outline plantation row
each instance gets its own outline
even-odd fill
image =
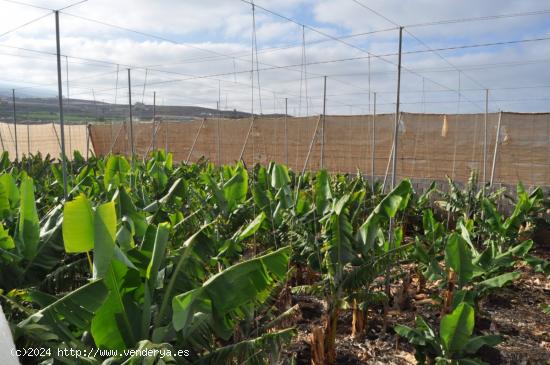
[[[529,254],[535,243],[529,238],[543,218],[547,203],[540,188],[528,193],[519,185],[511,198],[503,190],[493,191],[478,186],[475,174],[463,190],[450,181],[446,193],[432,186],[420,194],[414,191],[408,179],[386,194],[361,176],[328,175],[325,171],[299,176],[281,165],[257,166],[248,171],[242,164],[218,167],[206,162],[189,165],[173,165],[171,155],[158,150],[148,161],[128,161],[120,155],[84,160],[77,152],[69,167],[69,201],[64,202],[60,162],[36,156],[14,163],[4,154],[0,160],[0,300],[18,349],[49,348],[42,356],[20,358],[24,364],[271,364],[294,363],[298,360],[290,345],[296,335],[297,297],[312,296],[324,302],[322,315],[310,334],[312,364],[334,364],[337,359],[336,335],[343,313],[352,311],[352,319],[346,322],[355,337],[365,336],[372,315],[384,319],[384,331],[394,331],[416,348],[415,356],[421,363],[481,364],[480,349],[495,346],[504,339],[494,334],[482,334],[474,327],[483,314],[478,305],[482,298],[519,278],[518,263],[530,265],[535,271],[550,275],[550,263]],[[409,299],[406,288],[414,275],[420,291],[427,285],[436,285],[441,293],[431,298],[441,313],[438,329],[418,315],[415,327],[388,324],[388,311],[402,308]],[[497,209],[500,199],[511,199],[515,207],[507,215]],[[127,349],[151,350],[150,356],[122,355]],[[120,356],[102,357],[96,349],[119,351]],[[81,351],[78,358],[66,354],[69,349]]]

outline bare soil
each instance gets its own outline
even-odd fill
[[[498,334],[504,341],[493,349],[483,347],[480,353],[480,359],[490,364],[519,364],[523,365],[550,364],[550,314],[545,314],[542,310],[541,304],[550,305],[550,280],[543,274],[535,273],[530,266],[520,266],[523,276],[512,284],[489,295],[480,302],[480,309],[483,319],[478,321],[475,330],[477,334]],[[352,311],[342,311],[338,320],[337,347],[337,364],[347,365],[362,364],[416,364],[413,347],[393,332],[394,324],[404,324],[413,327],[416,314],[423,316],[434,328],[438,329],[440,314],[440,307],[437,302],[442,290],[433,284],[412,297],[410,308],[400,311],[390,311],[388,318],[387,329],[384,333],[382,308],[374,308],[369,311],[366,334],[360,339],[354,339],[351,335]],[[302,365],[311,364],[311,352],[309,338],[312,326],[320,325],[325,303],[313,296],[297,295],[292,297],[293,305],[298,304],[301,311],[301,317],[295,324],[298,332],[289,349],[289,353],[296,356],[297,364]],[[534,255],[550,260],[550,249],[543,250],[539,249]],[[411,286],[412,290],[418,289],[418,279],[413,277]]]

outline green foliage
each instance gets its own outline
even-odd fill
[[[399,210],[403,210],[407,205],[412,195],[412,186],[409,180],[403,180],[396,188],[383,198],[381,202],[376,206],[363,225],[359,228],[359,238],[365,250],[373,249],[375,240],[378,235],[381,223],[384,221],[394,217]]]
[[[176,330],[188,330],[192,323],[195,313],[200,312],[206,314],[208,318],[204,319],[219,337],[226,339],[230,337],[235,324],[235,320],[242,317],[246,312],[248,306],[254,303],[262,303],[267,299],[276,282],[285,276],[290,252],[290,248],[283,248],[273,252],[232,266],[210,278],[200,287],[174,297],[172,305],[173,309],[173,325]]]
[[[472,256],[471,251],[464,239],[456,233],[454,233],[449,236],[445,251],[446,264],[454,270],[452,271],[457,272],[459,289],[466,284],[472,279],[475,267],[472,262]]]
[[[526,233],[541,217],[542,193],[538,188],[529,194],[518,184],[513,211],[508,214],[497,209],[502,193],[478,188],[474,176],[463,190],[450,180],[449,192],[437,192],[434,184],[418,195],[407,179],[386,195],[361,176],[331,175],[326,171],[297,175],[282,164],[272,163],[247,170],[242,163],[220,167],[206,161],[189,165],[173,163],[171,154],[155,150],[147,160],[130,162],[121,156],[85,159],[77,152],[69,167],[69,198],[64,202],[61,165],[49,156],[27,156],[24,161],[10,163],[5,153],[0,160],[0,299],[11,323],[18,346],[45,346],[52,349],[75,348],[190,350],[187,358],[121,356],[104,359],[83,357],[77,361],[65,356],[45,356],[40,363],[90,364],[235,363],[284,363],[288,358],[282,347],[296,334],[291,325],[298,309],[280,303],[292,293],[313,295],[324,299],[328,326],[325,348],[333,347],[340,308],[352,308],[366,312],[370,307],[390,304],[391,299],[380,288],[383,275],[391,284],[405,275],[401,263],[416,263],[426,280],[439,280],[441,286],[447,286],[449,277],[457,278],[450,315],[444,316],[438,334],[419,316],[414,329],[398,325],[395,330],[416,345],[419,359],[431,358],[459,363],[473,363],[472,356],[481,346],[498,342],[491,336],[472,337],[472,318],[480,297],[517,279],[521,273],[515,269],[518,262],[525,261],[541,272],[549,272],[547,262],[529,254],[534,244]],[[432,206],[434,193],[444,199]],[[445,208],[445,218],[437,206]]]
[[[64,210],[63,233],[63,237],[66,253],[82,253],[94,250],[94,261],[93,265],[94,277],[102,278],[106,276],[115,251],[115,238],[117,221],[114,202],[105,203],[92,210],[90,202],[83,194],[74,200],[65,204]]]
[[[94,224],[93,220],[94,216],[90,202],[84,195],[80,195],[72,201],[66,203],[64,207],[63,239],[66,252],[73,253],[87,252],[92,250],[94,246]]]
[[[428,323],[420,317],[416,317],[416,327],[412,328],[402,325],[396,325],[394,328],[397,333],[408,340],[411,344],[415,346],[416,351],[415,356],[419,364],[426,364],[434,361],[438,364],[445,364],[449,363],[458,364],[482,364],[482,362],[476,358],[477,351],[483,346],[494,346],[501,342],[500,337],[492,335],[484,336],[476,336],[472,337],[474,326],[474,310],[468,303],[460,303],[453,311],[442,318],[440,326],[439,335],[436,335],[434,331]]]
[[[27,259],[31,259],[36,255],[37,251],[40,232],[39,222],[37,210],[35,202],[34,187],[33,180],[29,177],[23,175],[20,188],[20,196],[21,198],[19,211],[18,230],[16,238],[17,245],[23,255]]]
[[[116,155],[111,155],[106,162],[104,174],[104,184],[106,189],[109,189],[111,187],[117,187],[126,183],[128,175],[130,171],[130,165],[126,159],[122,156]]]
[[[77,289],[59,299],[54,297],[49,299],[50,303],[27,318],[20,322],[17,326],[23,329],[27,327],[33,328],[32,324],[37,324],[48,326],[52,337],[46,337],[45,340],[56,339],[69,342],[77,339],[75,333],[81,335],[84,329],[89,328],[90,322],[94,317],[95,312],[103,303],[108,293],[104,283],[100,280],[96,280]]]

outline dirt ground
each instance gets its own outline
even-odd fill
[[[520,266],[523,276],[512,284],[489,295],[480,302],[480,311],[487,319],[476,324],[476,334],[497,334],[503,338],[503,342],[496,346],[494,350],[488,349],[481,350],[481,360],[491,364],[529,365],[540,364],[550,364],[550,314],[543,313],[542,304],[550,305],[550,280],[543,274],[535,273],[530,266]],[[399,365],[416,364],[413,347],[393,332],[393,325],[402,324],[414,326],[414,316],[420,313],[435,329],[439,328],[439,307],[422,298],[428,296],[433,297],[439,295],[439,288],[428,286],[424,293],[411,301],[410,309],[390,312],[386,334],[383,330],[382,309],[378,308],[369,311],[366,335],[361,339],[353,339],[351,333],[352,311],[342,311],[338,320],[337,349],[337,363],[350,365],[359,364],[395,364]],[[311,296],[297,295],[292,298],[294,304],[298,304],[301,311],[301,317],[296,324],[298,332],[289,349],[289,353],[296,355],[297,365],[311,364],[311,353],[309,339],[311,328],[315,325],[321,325],[321,318],[323,311],[323,301]],[[536,256],[550,260],[550,249],[540,250],[534,252]],[[413,288],[417,283],[413,278]]]

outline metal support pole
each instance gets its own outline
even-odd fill
[[[90,144],[90,134],[91,124],[88,123],[86,126],[86,160],[90,159],[89,158]]]
[[[306,157],[302,171],[301,175],[303,176],[307,167],[309,160],[310,155],[316,138],[319,126],[321,120],[321,116],[320,115],[317,121],[315,129],[313,133],[309,148]]]
[[[3,138],[1,132],[0,133],[0,143],[2,147],[2,150],[5,151],[6,151],[6,148],[5,147]],[[8,126],[9,128],[9,125]]]
[[[69,71],[68,56],[65,55],[65,64],[66,86],[66,96],[67,94],[66,105],[68,106],[70,102],[70,98],[69,79]],[[68,135],[69,138],[68,143],[69,151],[70,153],[74,152],[72,144],[72,140],[71,129],[69,126]],[[96,121],[97,119],[97,109],[95,101],[95,95],[93,90],[92,88],[92,92],[94,100],[94,106],[96,110]]]
[[[117,142],[118,139],[122,130],[125,129],[124,126],[125,125],[121,125],[116,135],[112,139],[111,144],[109,150],[109,154],[112,154],[113,148]]]
[[[391,190],[395,187],[397,166],[397,159],[398,135],[400,112],[400,94],[401,72],[402,50],[402,37],[403,29],[402,25],[399,29],[399,48],[398,59],[397,82],[396,109],[394,129],[394,136],[391,154],[392,158],[392,167]],[[390,268],[388,264],[386,267],[385,284],[385,293],[388,298],[390,297]],[[389,246],[390,250],[394,250],[393,231],[393,218],[390,218],[389,227]],[[387,311],[387,303],[384,308],[384,314],[386,317]]]
[[[422,77],[422,112],[424,115],[426,111],[425,106],[425,79],[426,78]]]
[[[400,97],[401,75],[402,47],[402,39],[403,27],[399,27],[399,46],[398,63],[397,84],[396,107],[395,121],[394,128],[394,138],[393,142],[394,148],[393,147],[392,170],[391,189],[395,188],[397,166],[398,144],[398,135],[400,112]]]
[[[219,79],[218,84],[218,91],[217,112],[218,112],[217,119],[217,127],[216,131],[217,135],[217,162],[219,166],[221,163],[221,110],[221,82]]]
[[[483,155],[483,182],[485,186],[487,182],[486,172],[487,152],[487,133],[488,111],[488,103],[489,89],[485,90],[485,104],[484,125],[484,134]]]
[[[496,161],[498,152],[498,148],[500,137],[500,133],[502,117],[502,113],[503,112],[499,111],[499,115],[497,127],[497,131],[495,141],[495,145],[493,157],[491,173],[490,182],[490,186],[492,186],[494,181],[494,177],[496,166]]]
[[[66,82],[66,86],[67,100],[67,104],[68,106],[70,102],[69,83],[69,71],[68,60],[68,56],[65,56],[65,60]],[[94,95],[94,99],[95,101],[95,97]]]
[[[143,161],[145,164],[145,161],[150,151],[156,151],[156,147],[153,145],[157,143],[156,142],[157,135],[161,125],[161,124],[160,120],[158,123],[153,122],[153,135],[151,141],[150,145],[147,148],[146,152],[144,154]],[[156,96],[154,92],[154,100],[153,117],[153,121],[156,119],[155,103],[155,100]]]
[[[376,92],[374,92],[373,95],[373,113],[372,132],[371,153],[371,162],[372,184],[372,188],[374,192],[375,174],[375,160],[376,138]]]
[[[324,76],[324,81],[323,102],[323,111],[322,120],[321,141],[321,151],[320,164],[320,168],[323,169],[324,167],[324,153],[325,137],[326,115],[326,86],[327,76]]]
[[[61,153],[62,163],[63,179],[64,197],[66,201],[68,196],[67,185],[67,173],[65,143],[64,120],[63,108],[62,91],[61,62],[60,41],[59,18],[59,11],[55,11],[56,35],[57,67],[58,89],[59,113],[60,130],[61,138]]]
[[[133,161],[135,153],[134,139],[133,130],[132,106],[132,102],[131,95],[132,97],[131,86],[131,72],[129,68],[128,69],[128,91],[129,113],[130,133],[131,153],[132,162]]]
[[[17,125],[16,111],[15,94],[15,89],[12,89],[12,95],[13,115],[14,126],[15,140],[15,144],[16,162],[19,158],[18,151],[18,144]]]
[[[220,165],[221,163],[221,148],[220,127],[220,103],[219,99],[216,103],[217,113],[217,122],[216,135],[217,155],[217,164]]]
[[[252,113],[251,122],[249,128],[245,137],[245,142],[244,140],[243,146],[240,153],[239,160],[240,161],[242,160],[244,155],[245,151],[248,141],[250,135],[253,129],[255,118],[253,114]],[[253,157],[253,161],[254,163],[254,159]]]
[[[118,89],[119,73],[119,69],[120,67],[118,63],[117,65],[116,78],[115,87],[114,106],[116,111],[117,103]],[[108,154],[112,154],[112,147],[113,147],[116,140],[116,139],[117,138],[113,139],[113,122],[111,118],[110,123],[110,127],[111,147]],[[119,131],[120,133],[120,128]]]
[[[394,146],[396,145],[392,144],[389,156],[388,157],[387,165],[386,168],[382,185],[382,193],[386,192],[385,191],[385,190],[387,179],[393,156],[394,148]]]
[[[152,150],[155,151],[156,149],[156,132],[157,132],[155,128],[156,126],[156,91],[154,91],[153,96],[153,124],[154,132],[152,138]]]
[[[254,113],[254,52],[255,40],[255,36],[253,33],[252,37],[251,50],[251,115],[251,120],[239,157],[239,161],[243,161],[243,158],[248,141],[250,135],[253,129],[255,120]],[[252,2],[252,19],[253,23],[252,26],[254,33],[255,25],[255,7]],[[253,147],[252,166],[254,166],[254,149]]]
[[[369,53],[368,56],[368,111],[370,115],[371,109],[371,58]]]
[[[28,122],[27,122],[26,126],[27,138],[27,157],[31,156],[30,155],[30,126]]]
[[[206,121],[206,118],[203,118],[202,122],[199,127],[193,141],[192,145],[190,149],[187,157],[185,161],[185,163],[186,165],[189,161],[191,157],[195,147],[197,141],[201,132]]]
[[[288,167],[288,127],[287,123],[288,115],[288,98],[285,98],[285,109],[284,128],[285,148],[285,163]]]

